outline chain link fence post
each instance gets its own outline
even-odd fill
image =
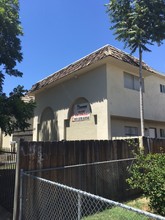
[[[15,183],[14,196],[14,200],[13,215],[13,220],[17,220],[19,215],[19,208],[18,210],[19,206],[19,187],[20,181],[19,183],[20,179],[20,151],[21,139],[17,146],[16,162],[15,178]]]
[[[23,195],[23,169],[21,169],[20,172],[20,190],[19,205],[19,220],[22,220],[22,209]]]
[[[78,220],[81,220],[81,195],[82,194],[78,193]]]

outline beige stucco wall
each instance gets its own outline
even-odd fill
[[[98,139],[109,139],[116,136],[124,136],[124,126],[138,127],[139,133],[140,136],[140,124],[139,91],[124,88],[124,72],[127,72],[136,76],[138,76],[138,68],[130,65],[126,63],[108,60],[107,64],[93,69],[93,70],[81,72],[81,74],[78,72],[74,74],[69,78],[61,83],[57,84],[53,87],[45,89],[36,94],[37,107],[35,110],[34,125],[33,140],[37,140],[38,136],[38,125],[40,122],[40,118],[43,111],[46,107],[50,107],[54,111],[54,116],[57,120],[58,136],[60,140],[66,139],[71,140]],[[144,94],[144,113],[146,133],[148,129],[153,127],[157,129],[157,137],[160,137],[160,128],[165,129],[165,94],[160,92],[160,84],[165,84],[165,78],[158,75],[152,75],[151,73],[144,71],[144,85],[145,89]],[[66,127],[65,131],[65,122],[68,118],[68,112],[75,100],[82,97],[88,100],[90,104],[92,112],[91,113],[91,120],[87,121],[70,123],[70,127]],[[94,115],[97,115],[97,125],[94,121]]]
[[[139,107],[140,103],[139,98],[139,91],[124,88],[124,75],[123,73],[124,71],[134,75],[138,76],[138,67],[136,72],[130,65],[125,65],[125,68],[123,69],[119,67],[108,64],[107,69],[107,76],[109,88],[108,91],[108,99],[110,103],[110,114],[116,116],[120,116],[134,118],[140,118],[140,112]],[[165,78],[157,76],[152,75],[144,77],[144,84],[145,90],[143,94],[144,98],[144,118],[148,120],[163,121],[165,122],[165,93],[160,93],[160,84],[164,84],[165,86]]]
[[[83,121],[77,122],[79,123],[70,121],[70,127],[67,127],[66,130],[66,139],[69,140],[81,140],[85,138],[86,140],[90,140],[97,139],[97,125],[95,124],[94,117],[93,115],[90,115],[90,120]]]
[[[11,136],[9,135],[2,134],[1,137],[1,145],[2,149],[9,149],[10,151],[11,147],[12,135]]]
[[[164,121],[165,123],[165,93],[161,93],[160,90],[160,84],[161,84],[165,85],[165,77],[151,76],[145,79],[145,84],[144,103],[144,116],[146,119],[158,121]]]
[[[113,117],[111,118],[112,128],[112,137],[124,137],[125,135],[125,126],[132,127],[137,127],[138,129],[138,134],[140,137],[140,121],[136,119],[132,118],[119,118]],[[156,136],[157,138],[161,138],[160,135],[160,129],[165,129],[165,124],[164,122],[160,122],[145,120],[144,124],[145,130],[145,136],[148,136],[149,138],[149,129],[151,128],[155,128],[156,130]]]
[[[111,120],[112,132],[112,137],[124,137],[125,135],[125,130],[124,128],[125,126],[136,127],[138,128],[138,135],[140,135],[140,124],[137,120],[133,119],[119,118],[113,118],[112,116]]]
[[[139,92],[125,88],[124,87],[124,77],[123,73],[124,71],[129,72],[131,72],[131,68],[128,66],[127,68],[123,69],[117,66],[112,65],[108,64],[107,67],[107,82],[109,86],[108,93],[108,100],[110,103],[110,115],[113,115],[127,117],[138,118],[139,116]]]
[[[37,94],[35,98],[37,104],[37,108],[35,109],[34,126],[33,140],[37,140],[37,132],[38,124],[40,121],[40,117],[43,110],[47,107],[51,107],[53,110],[57,118],[57,124],[58,128],[59,140],[63,140],[65,137],[64,124],[64,120],[68,119],[68,113],[69,109],[77,98],[82,97],[88,100],[91,106],[92,111],[92,115],[97,115],[97,124],[91,138],[96,139],[108,139],[108,122],[107,124],[108,118],[107,110],[106,75],[106,69],[105,65],[102,66],[85,73],[85,74],[74,76],[66,81],[54,87],[45,90]],[[87,127],[84,123],[84,132],[80,132],[77,139],[87,139],[86,133],[88,133],[89,126]],[[69,137],[76,140],[76,135],[74,136],[74,128],[73,131],[73,135]]]
[[[108,63],[107,68],[107,93],[109,110],[108,113],[110,117],[111,123],[111,129],[112,137],[125,136],[124,130],[124,126],[137,127],[140,136],[140,110],[139,91],[132,90],[130,89],[124,88],[124,72],[127,72],[136,76],[138,76],[138,69],[126,64],[124,67],[119,65],[113,65],[112,63]],[[154,75],[150,74],[144,74],[144,91],[143,95],[144,99],[144,118],[145,120],[144,124],[145,130],[145,134],[147,137],[149,128],[155,128],[157,132],[157,137],[160,138],[160,128],[165,130],[165,93],[160,93],[160,84],[165,85],[165,77],[163,77],[158,75]]]

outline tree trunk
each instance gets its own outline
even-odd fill
[[[140,45],[139,48],[139,81],[140,87],[139,91],[140,95],[140,113],[141,129],[141,136],[144,137],[144,112],[143,97],[143,85],[142,70],[142,49]],[[143,145],[143,140],[142,142],[142,147]]]

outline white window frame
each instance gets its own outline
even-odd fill
[[[125,72],[124,73],[124,87],[128,89],[133,89],[131,90],[139,91],[140,89],[139,77],[129,73]],[[143,93],[144,91],[144,79],[142,79],[143,89]]]

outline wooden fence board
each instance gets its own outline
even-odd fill
[[[72,141],[50,142],[22,142],[20,149],[20,165],[21,169],[28,170],[32,170],[46,168],[55,167],[59,167],[76,164],[83,164],[101,161],[114,160],[118,159],[131,158],[133,157],[133,150],[137,153],[137,147],[138,139],[135,139],[135,145],[130,143],[125,140],[114,140],[116,141],[108,140],[100,140],[82,141]],[[144,139],[145,147],[145,152],[159,153],[163,151],[165,152],[165,140],[163,139],[157,140],[159,139],[149,139],[151,140]]]

